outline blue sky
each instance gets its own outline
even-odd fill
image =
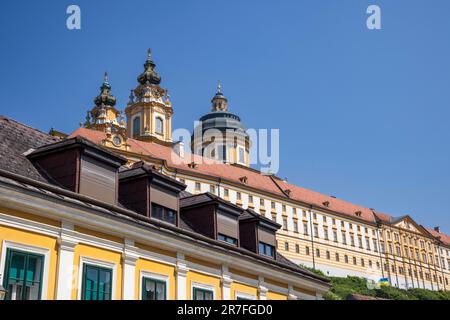
[[[281,169],[279,174],[290,182],[394,215],[410,214],[420,223],[429,226],[440,225],[447,234],[450,230],[448,202],[450,198],[450,36],[450,2],[446,0],[399,0],[393,1],[371,0],[235,1],[198,0],[184,1],[48,1],[10,1],[3,3],[0,15],[0,113],[45,131],[52,127],[69,133],[76,129],[98,93],[105,69],[109,72],[112,89],[121,108],[126,104],[130,89],[136,86],[136,77],[142,70],[147,48],[151,46],[163,87],[169,89],[175,113],[173,127],[192,128],[193,121],[209,111],[217,80],[221,80],[232,111],[239,115],[249,128],[280,128]],[[369,4],[378,4],[382,11],[382,31],[369,31],[366,27],[366,10]],[[81,7],[82,30],[72,32],[66,28],[66,7],[74,3]]]

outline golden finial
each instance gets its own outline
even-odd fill
[[[108,83],[108,74],[105,70],[104,77],[104,83]]]

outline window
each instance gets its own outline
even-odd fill
[[[365,267],[365,261],[362,257],[361,259],[361,266],[364,267]]]
[[[300,248],[298,243],[297,245],[296,243],[295,248],[296,253],[300,253]]]
[[[338,263],[340,260],[340,258],[339,253],[336,253],[335,255],[335,259]]]
[[[285,251],[289,251],[289,243],[287,242],[285,242],[284,247]]]
[[[362,237],[360,236],[358,236],[358,244],[359,248],[363,248],[363,246]]]
[[[287,230],[287,218],[285,217],[283,217],[283,229],[286,230]]]
[[[227,236],[223,234],[220,234],[219,232],[218,236],[218,240],[222,241],[235,245],[237,245],[237,239]]]
[[[200,191],[201,189],[201,184],[199,182],[195,182],[195,189],[196,191]]]
[[[150,278],[145,278],[145,276],[142,280],[142,300],[165,300],[167,299],[166,292],[166,282],[161,280],[158,280]]]
[[[195,287],[193,289],[193,300],[213,300],[213,292],[212,290],[208,290]]]
[[[303,225],[303,229],[305,230],[303,230],[305,235],[308,235],[308,224],[305,222]]]
[[[245,153],[243,148],[239,148],[239,162],[241,163],[245,163]]]
[[[378,252],[377,240],[375,239],[373,239],[373,247],[375,252]]]
[[[372,265],[372,260],[369,260],[369,267],[372,268],[373,264]]]
[[[355,242],[354,235],[352,234],[350,234],[351,246],[355,246]]]
[[[341,221],[341,227],[344,228],[345,224],[344,225],[344,221]]]
[[[254,196],[250,195],[248,197],[248,202],[251,204],[253,204],[253,197]]]
[[[82,293],[81,300],[111,300],[112,282],[112,270],[105,268],[88,264],[84,264],[83,270],[82,289]]]
[[[370,246],[370,241],[367,237],[366,240],[366,250],[370,250],[371,249]]]
[[[401,250],[399,246],[396,246],[396,254],[399,256],[401,256]]]
[[[298,233],[298,221],[297,219],[293,219],[293,228],[295,233]]]
[[[229,190],[228,189],[224,189],[224,196],[227,197],[229,196]]]
[[[237,192],[236,195],[237,200],[240,201],[241,199],[241,193],[239,192]]]
[[[328,228],[324,227],[323,231],[324,229],[324,237],[327,241],[329,239],[328,234]]]
[[[160,220],[173,224],[176,224],[176,218],[177,214],[176,211],[163,207],[154,203],[152,203],[152,208],[151,217]]]
[[[210,185],[210,193],[211,193],[215,194],[216,192],[216,187],[214,185]]]
[[[272,219],[272,220],[276,222],[277,220],[277,214],[274,212],[271,213]]]
[[[36,254],[13,250],[8,248],[6,254],[4,287],[7,291],[6,300],[39,300],[41,297],[42,273],[43,272],[44,256]]]
[[[326,257],[329,261],[330,259],[330,252],[328,251],[326,251]]]
[[[268,256],[273,257],[275,257],[275,248],[271,245],[267,244],[263,242],[259,242],[259,254]]]
[[[345,245],[347,244],[346,232],[344,231],[342,231],[342,240]]]
[[[265,206],[264,199],[260,199],[260,206],[264,207]]]
[[[161,134],[162,136],[163,132],[163,119],[159,117],[156,117],[155,122],[155,130],[157,134]]]
[[[344,257],[345,263],[348,263],[349,261],[348,257],[346,254]]]
[[[318,227],[316,224],[314,227],[314,237],[318,238],[319,236]]]
[[[357,265],[357,261],[356,257],[353,257],[353,264],[356,265]]]
[[[316,256],[319,257],[320,257],[320,249],[316,249]]]
[[[333,238],[334,242],[338,242],[338,240],[337,231],[333,231]]]
[[[313,219],[316,220],[317,218],[317,214],[315,213],[313,213]]]
[[[273,209],[274,210],[276,205],[275,202],[272,201],[271,204],[271,209]]]
[[[286,212],[286,205],[283,204],[282,207],[282,211],[285,212]]]
[[[305,249],[305,253],[306,255],[310,255],[310,250],[308,246],[306,246]]]
[[[140,131],[141,119],[140,117],[135,117],[133,120],[133,137],[140,134],[141,130]]]

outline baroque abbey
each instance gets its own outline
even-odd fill
[[[47,134],[5,117],[0,117],[0,137],[6,142],[0,148],[0,279],[8,299],[320,299],[330,286],[328,280],[305,269],[303,265],[316,268],[331,276],[355,275],[401,288],[424,288],[447,291],[450,287],[450,237],[436,228],[422,226],[409,216],[396,217],[291,184],[273,175],[264,174],[250,167],[249,151],[252,143],[239,116],[228,111],[228,101],[219,85],[211,101],[211,111],[200,118],[190,145],[172,139],[172,117],[176,114],[149,50],[144,67],[122,113],[117,106],[107,74],[82,127],[70,134],[53,131]]]

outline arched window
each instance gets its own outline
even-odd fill
[[[158,117],[157,117],[155,122],[156,133],[161,134],[163,134],[163,122],[162,118]]]
[[[141,130],[140,131],[141,120],[139,116],[135,118],[134,117],[133,124],[133,136],[138,135],[140,134]]]

